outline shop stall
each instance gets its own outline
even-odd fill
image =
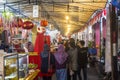
[[[13,13],[5,11],[5,12],[2,13],[0,17],[0,51],[0,65],[3,65],[1,66],[0,67],[0,80],[38,80],[38,76],[40,76],[40,67],[41,61],[40,54],[42,50],[43,52],[43,46],[45,41],[47,41],[47,44],[50,46],[51,43],[50,36],[45,34],[46,30],[46,27],[48,24],[47,20],[41,20],[37,26],[34,21],[31,20],[26,18],[16,17]],[[6,15],[9,13],[11,15]]]

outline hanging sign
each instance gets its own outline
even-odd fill
[[[38,17],[39,15],[39,6],[37,5],[33,5],[33,17]]]
[[[1,3],[6,3],[6,0],[0,0]]]

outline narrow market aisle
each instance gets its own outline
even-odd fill
[[[89,68],[88,69],[88,80],[103,80],[99,78],[99,75],[97,71],[96,67],[91,67]]]
[[[91,67],[89,68],[88,69],[88,73],[87,71],[88,75],[88,80],[103,80],[99,78],[99,75],[95,67]],[[56,76],[54,75],[52,79],[52,80],[56,80]]]

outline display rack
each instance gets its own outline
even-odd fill
[[[10,53],[12,54],[4,54],[0,53],[3,55],[0,55],[0,63],[1,67],[0,65],[0,71],[1,79],[4,80],[18,80],[19,78],[18,72],[19,74],[18,69],[18,54]]]
[[[18,54],[19,66],[19,79],[24,79],[28,74],[28,61],[29,63],[28,58],[28,54],[24,53],[26,54]]]

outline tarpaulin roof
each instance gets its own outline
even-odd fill
[[[37,20],[35,21],[40,21],[42,19],[47,19],[50,24],[54,25],[54,27],[58,28],[64,35],[71,34],[76,31],[77,31],[83,27],[84,27],[84,26],[88,21],[94,12],[98,10],[100,11],[101,10],[104,8],[107,2],[107,0],[7,0],[6,7],[9,7],[9,9],[16,13],[22,14],[22,15],[30,17],[32,19]],[[33,18],[33,5],[39,5],[39,17],[37,18]]]

